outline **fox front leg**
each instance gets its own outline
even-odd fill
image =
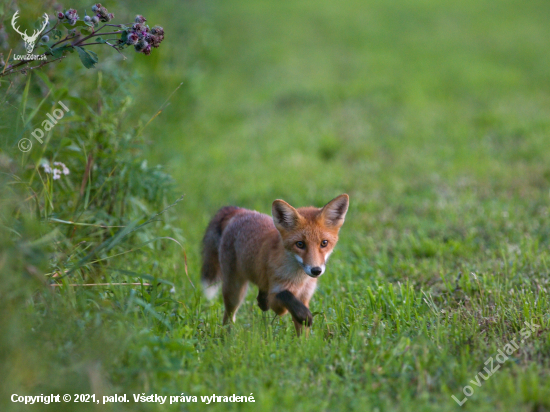
[[[292,316],[298,336],[300,336],[304,325],[309,328],[312,324],[312,314],[309,309],[288,290],[283,290],[285,291],[280,292],[275,295],[276,300],[282,304],[290,313]]]
[[[257,298],[258,305],[263,312],[264,310],[264,312],[269,310],[268,299],[268,292],[267,292],[260,290],[259,291]]]

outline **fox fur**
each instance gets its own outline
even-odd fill
[[[315,290],[318,278],[324,273],[327,261],[335,246],[349,206],[348,194],[342,194],[331,201],[322,208],[306,207],[296,209],[283,200],[275,200],[272,205],[272,217],[258,212],[232,206],[223,207],[215,215],[208,226],[203,239],[202,257],[203,261],[201,277],[205,293],[208,298],[214,297],[221,283],[225,310],[223,323],[235,322],[235,315],[245,296],[250,281],[260,289],[257,298],[258,305],[263,311],[272,310],[280,316],[290,312],[299,335],[304,325],[309,327],[312,323],[312,315],[309,309],[309,302]]]

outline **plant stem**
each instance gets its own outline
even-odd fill
[[[89,36],[87,36],[80,40],[76,43],[74,45],[76,46],[81,44],[86,40],[95,35],[99,36],[103,35],[107,35],[118,34],[122,33],[122,31],[117,31],[113,32],[97,33],[95,33]]]
[[[53,44],[51,47],[52,48],[61,43],[70,39],[68,35],[65,38]]]
[[[123,26],[128,27],[126,26],[130,26],[134,23],[129,23],[131,24],[118,24],[120,25],[112,24],[105,24],[105,26],[109,26],[122,28]]]
[[[85,37],[81,40],[81,43],[97,34],[97,32],[98,32],[104,28],[108,24],[105,24],[99,28],[96,30],[95,30],[89,35]]]
[[[58,18],[54,26],[49,30],[42,35],[42,36],[46,35],[55,29],[59,23],[59,19]]]
[[[83,47],[91,45],[101,44],[105,44],[115,49],[116,51],[124,56],[124,61],[126,58],[118,48],[114,45],[110,43],[106,42],[103,43],[99,42],[92,42],[94,43],[78,44],[78,47]]]
[[[66,57],[67,56],[61,56],[61,57],[51,60],[47,60],[36,66],[30,67],[26,69],[19,69],[22,70],[32,70],[40,68],[48,64],[55,62],[62,59]],[[14,70],[16,67],[21,65],[22,63],[7,69],[9,70],[7,71],[9,72],[0,74],[0,77],[2,77],[10,75],[18,71],[19,70]],[[27,61],[26,63],[27,63],[31,61]]]

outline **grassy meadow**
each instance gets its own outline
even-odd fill
[[[188,264],[186,276],[183,251],[171,241],[156,246],[147,253],[129,252],[94,270],[94,282],[121,281],[124,269],[166,282],[153,287],[57,288],[52,294],[25,280],[4,280],[2,329],[0,373],[5,377],[0,391],[2,410],[179,411],[219,410],[302,411],[550,411],[550,76],[550,3],[542,1],[494,0],[443,2],[434,0],[281,2],[271,1],[169,1],[117,2],[117,7],[139,13],[166,29],[166,42],[151,54],[118,61],[115,52],[95,69],[74,71],[77,82],[95,84],[98,70],[117,63],[121,73],[136,72],[130,91],[132,98],[123,125],[151,117],[177,87],[164,111],[145,128],[147,148],[138,160],[160,165],[173,179],[173,196],[147,213],[158,212],[184,194],[184,199],[168,211],[177,236],[161,224],[158,230],[182,243]],[[280,319],[256,307],[256,287],[251,287],[230,334],[222,326],[222,297],[207,302],[200,291],[200,241],[210,218],[221,206],[232,204],[270,214],[272,201],[280,197],[295,206],[322,205],[343,192],[350,195],[350,208],[338,243],[310,305],[315,319],[309,338],[296,338],[290,316]],[[93,393],[97,395],[128,394],[126,404],[58,404],[31,406],[8,401],[12,395]],[[181,395],[197,395],[198,403],[135,403],[131,394]],[[200,395],[253,395],[255,403],[201,403]],[[486,381],[487,361],[514,340],[518,346]],[[31,239],[41,238],[43,231],[24,221]],[[13,261],[13,274],[29,271],[24,262]],[[526,322],[537,325],[528,336],[520,333]],[[35,264],[45,273],[53,271],[43,262]],[[71,281],[89,283],[77,273]],[[0,245],[13,251],[6,236]],[[452,397],[468,400],[460,407]],[[61,128],[51,139],[62,139]],[[57,219],[72,220],[61,212]]]

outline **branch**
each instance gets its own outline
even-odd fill
[[[22,70],[32,70],[40,68],[46,65],[57,61],[62,59],[66,57],[65,55],[53,60],[47,60],[36,66],[31,67],[23,69],[19,69]],[[21,63],[16,65],[9,68],[7,73],[2,73],[1,72],[0,77],[8,76],[20,70],[15,70],[17,66],[19,66],[24,63],[23,62]],[[27,63],[31,61],[29,61],[24,62]]]
[[[117,51],[117,52],[123,56],[123,60],[126,60],[126,57],[117,46],[106,41],[104,42],[95,42],[82,44],[78,44],[78,47],[83,47],[91,45],[104,44],[105,44],[111,47]]]
[[[105,24],[105,26],[119,27],[119,28],[131,26],[135,23],[129,23],[127,24]]]
[[[6,75],[11,74],[12,71],[13,73],[13,69],[14,69],[25,64],[30,62],[32,60],[22,60],[21,62],[11,66],[8,70],[8,73],[3,72],[1,76],[0,74],[0,77],[2,77]],[[7,68],[7,63],[6,66]]]
[[[51,47],[52,48],[59,44],[64,42],[76,36],[71,36],[70,38],[68,34],[65,38],[53,44]]]
[[[80,42],[83,42],[97,34],[100,30],[107,26],[107,24],[104,24],[104,25],[97,29],[98,30],[93,30],[93,32],[89,35],[83,38]]]
[[[21,60],[20,62],[16,64],[11,66],[8,70],[12,70],[18,67],[33,61],[36,61],[34,60]],[[69,39],[67,36],[66,38],[58,42],[51,46],[52,49],[55,45],[56,45],[61,43]],[[42,56],[47,55],[47,52],[46,52],[38,56]],[[1,78],[4,74],[3,72],[0,76]],[[6,65],[5,68],[7,65],[6,63]]]
[[[153,286],[149,283],[98,283],[94,284],[70,284],[67,286],[76,287],[85,287],[106,286]],[[61,284],[54,283],[49,285],[49,286],[54,287],[60,287],[65,285]]]
[[[75,43],[74,44],[75,46],[79,46],[81,44],[86,40],[96,35],[98,36],[105,35],[119,34],[123,32],[124,31],[116,31],[114,32],[96,33],[90,34],[92,35],[87,36]],[[91,44],[90,42],[89,44]]]
[[[55,24],[51,29],[46,32],[42,34],[42,36],[46,35],[55,29],[59,23],[60,20],[59,19],[55,19],[57,20]]]

